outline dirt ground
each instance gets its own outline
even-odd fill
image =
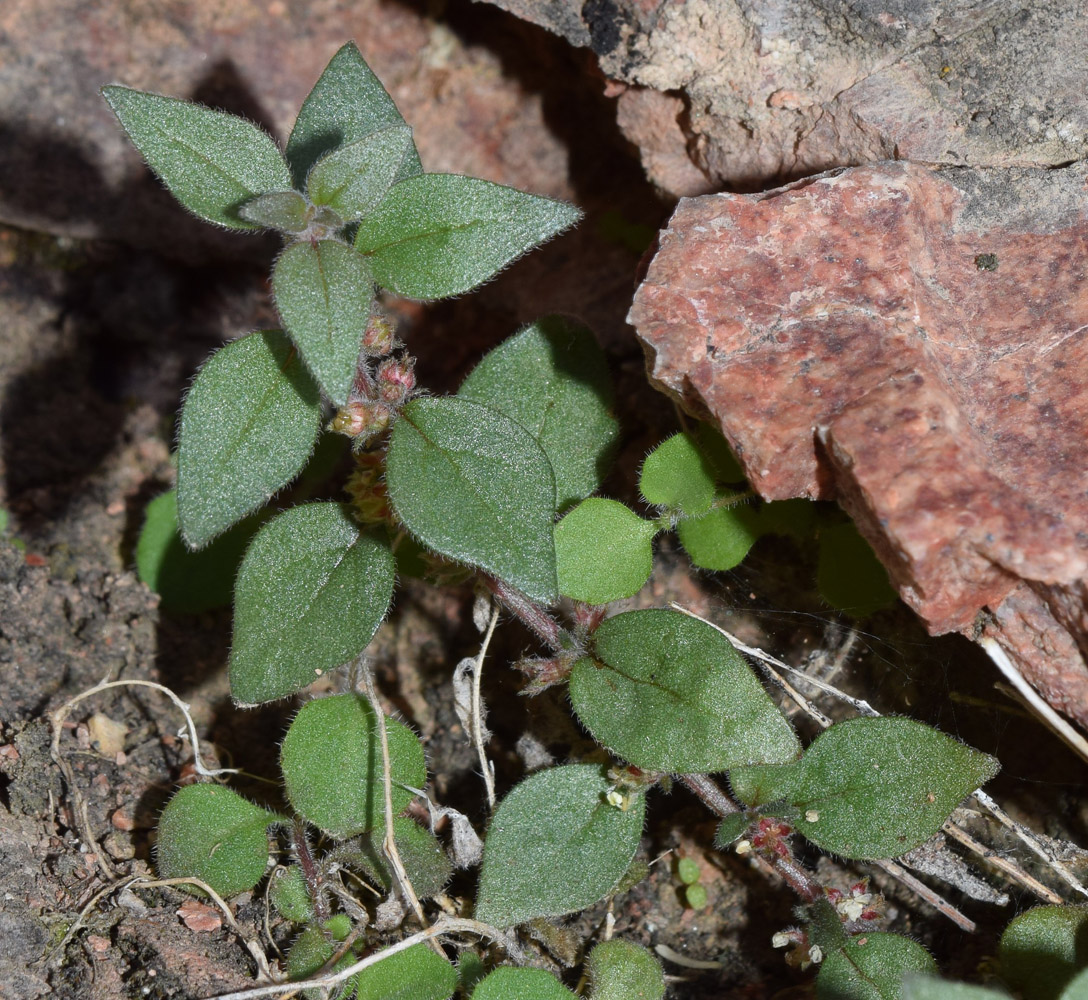
[[[224,673],[231,631],[228,608],[186,616],[166,611],[134,573],[134,548],[147,502],[173,483],[170,453],[176,408],[195,367],[227,337],[271,321],[264,280],[275,242],[242,239],[197,262],[124,242],[0,227],[0,424],[0,505],[8,516],[0,546],[0,938],[0,998],[203,998],[253,983],[254,962],[229,927],[194,919],[175,889],[113,889],[127,876],[152,873],[156,814],[191,768],[192,747],[177,735],[183,719],[166,698],[142,688],[112,691],[78,703],[62,727],[58,748],[71,773],[66,777],[51,758],[49,714],[104,678],[157,680],[188,702],[202,738],[222,763],[275,778],[277,750],[292,706],[243,711],[232,706]],[[592,63],[560,41],[491,9],[451,3],[443,24],[456,46],[484,53],[542,103],[551,140],[566,150],[571,195],[588,213],[580,230],[521,261],[476,295],[434,307],[398,305],[403,335],[420,358],[419,381],[437,393],[455,388],[480,354],[536,314],[574,312],[597,328],[612,364],[624,437],[617,471],[603,492],[635,503],[637,466],[648,449],[678,425],[672,404],[646,387],[641,353],[623,322],[648,236],[668,214],[619,132]],[[1034,831],[1072,843],[1088,843],[1083,767],[1001,689],[986,659],[963,638],[930,639],[902,606],[859,624],[832,614],[815,595],[811,555],[785,542],[766,538],[734,574],[694,574],[667,543],[640,605],[682,602],[795,665],[814,670],[886,713],[910,714],[999,757],[1004,768],[991,793]],[[694,798],[680,790],[653,796],[640,857],[649,862],[672,850],[699,859],[711,905],[700,913],[682,907],[670,855],[635,889],[615,901],[616,935],[719,965],[702,971],[667,962],[673,997],[766,996],[805,988],[812,976],[790,970],[770,945],[772,933],[792,923],[792,896],[738,858],[711,850],[715,823]],[[373,647],[383,695],[426,741],[435,797],[484,822],[483,787],[452,707],[451,668],[477,648],[469,590],[408,584]],[[522,698],[523,677],[506,665],[534,645],[529,634],[508,622],[500,630],[485,677],[500,795],[525,773],[517,740],[529,732],[559,761],[590,749],[559,692]],[[902,886],[877,878],[889,901],[889,926],[927,944],[948,974],[974,976],[993,950],[1000,927],[1032,898],[978,865],[1012,900],[1002,908],[943,889],[981,928],[965,935]],[[260,889],[233,900],[238,928],[272,955],[291,938],[282,921],[264,935],[265,904]],[[601,931],[606,905],[559,923],[576,954]],[[1055,881],[1004,833],[979,819],[978,832],[1051,885]],[[845,886],[865,870],[810,856],[823,877]],[[460,876],[450,893],[472,895],[471,876]],[[172,221],[181,231],[197,225],[178,210]],[[539,959],[557,967],[555,942]]]

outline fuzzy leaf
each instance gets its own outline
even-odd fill
[[[604,356],[591,329],[562,316],[550,316],[529,325],[485,355],[460,388],[458,395],[504,413],[531,432],[547,454],[555,473],[558,510],[562,510],[597,489],[618,436],[618,423],[611,414],[613,391]]]
[[[1056,1000],[1063,992],[1078,970],[1088,967],[1088,906],[1071,906],[1047,905],[1033,908],[1013,919],[1002,935],[999,951],[1001,977],[1014,989],[1037,1000]]]
[[[233,341],[216,352],[202,368],[186,398],[180,418],[177,502],[181,534],[190,546],[197,549],[259,507],[300,472],[312,452],[320,430],[321,410],[319,391],[286,336],[280,331],[259,331]]]
[[[574,206],[475,178],[449,174],[424,174],[395,184],[381,204],[361,222],[355,241],[356,249],[368,255],[378,284],[400,295],[418,299],[438,299],[461,294],[481,284],[524,253],[577,222],[582,213]]]
[[[414,149],[411,130],[407,125],[391,125],[331,152],[316,163],[307,178],[307,192],[314,205],[328,206],[347,222],[360,220],[377,204],[392,184],[405,160]]]
[[[311,926],[304,929],[291,945],[287,957],[287,973],[290,980],[307,979],[319,971],[334,955],[338,949],[332,937],[317,926]],[[338,987],[334,987],[329,995],[336,1000],[348,1000],[353,994],[355,977],[351,977]],[[335,964],[332,971],[340,971],[353,963],[356,959],[349,949]],[[317,988],[302,991],[303,1000],[318,1000],[324,994]]]
[[[270,136],[246,120],[184,101],[114,85],[102,88],[102,93],[128,136],[153,171],[183,206],[207,221],[237,229],[254,229],[259,227],[238,215],[241,205],[261,193],[291,188],[291,177],[282,154]]]
[[[296,864],[286,868],[276,868],[271,877],[268,895],[277,912],[286,919],[296,923],[308,923],[313,921],[314,917],[313,905],[301,867]]]
[[[245,220],[259,226],[273,229],[288,233],[302,233],[307,227],[310,220],[310,207],[304,197],[298,192],[293,190],[264,193],[244,204],[239,211],[240,216]]]
[[[234,634],[229,668],[232,695],[239,704],[252,705],[287,696],[307,686],[320,675],[353,659],[367,646],[390,605],[395,565],[387,545],[360,531],[337,503],[314,503],[292,508],[263,526],[246,553],[236,584]]]
[[[425,944],[420,943],[361,971],[354,979],[357,985],[357,1000],[447,1000],[457,988],[457,974],[452,964]]]
[[[786,762],[800,750],[796,736],[741,657],[724,636],[710,626],[673,610],[649,609],[622,613],[606,620],[593,635],[593,654],[575,663],[570,680],[570,697],[581,722],[612,752],[643,769],[679,773],[715,772],[758,761]]]
[[[396,816],[393,823],[394,837],[400,857],[413,888],[420,899],[427,899],[442,891],[452,875],[452,866],[445,852],[435,836],[408,817]],[[370,878],[388,890],[392,885],[392,874],[383,850],[384,822],[363,836],[358,855],[352,855]]]
[[[655,524],[640,517],[620,502],[600,498],[590,498],[581,502],[556,525],[554,530],[559,590],[562,595],[591,604],[599,605],[631,596],[639,590],[650,576],[653,566],[652,541],[658,530]]]
[[[557,916],[588,907],[609,893],[620,881],[630,865],[641,837],[645,809],[645,796],[637,796],[626,813],[606,801],[610,785],[598,766],[587,764],[563,765],[536,773],[520,783],[499,803],[487,835],[476,909],[477,919],[503,928],[540,917]]]
[[[736,796],[751,807],[778,803],[775,814],[791,821],[806,838],[824,850],[852,859],[895,858],[915,848],[937,833],[957,804],[998,772],[998,761],[928,726],[903,718],[852,718],[821,732],[796,763],[735,768],[729,778]]]
[[[384,826],[384,809],[381,743],[373,712],[367,700],[352,693],[307,701],[293,721],[281,746],[281,766],[287,798],[297,813],[332,836],[344,838]],[[393,809],[396,814],[406,808],[414,795],[400,785],[419,788],[427,781],[423,747],[412,731],[398,720],[385,719],[389,745]]]
[[[741,838],[752,824],[752,819],[747,813],[737,812],[724,817],[718,827],[716,832],[714,844],[720,850],[725,850]]]
[[[861,535],[851,521],[820,528],[817,584],[821,595],[830,605],[857,618],[864,618],[895,603],[898,595],[889,580],[887,572],[868,543]]]
[[[937,973],[936,963],[924,948],[908,938],[889,933],[873,932],[847,940],[846,944],[825,956],[816,980],[816,1000],[901,1000],[903,977],[909,973]]]
[[[269,850],[267,828],[271,823],[286,821],[286,817],[253,804],[228,788],[217,784],[194,784],[182,788],[173,796],[160,817],[157,846],[157,867],[162,878],[196,877],[203,880],[221,896],[226,897],[252,889],[266,872]]]
[[[569,990],[551,973],[543,969],[519,968],[504,966],[494,970],[477,984],[472,994],[472,1000],[575,1000],[576,995]]]
[[[730,507],[718,506],[702,515],[681,520],[677,525],[677,535],[692,561],[698,567],[714,571],[725,571],[733,568],[743,560],[752,546],[764,531],[755,509],[743,503]]]
[[[904,977],[900,995],[903,1000],[1009,1000],[1009,995],[1003,991],[982,986],[945,980],[921,973],[909,973]]]
[[[287,248],[274,265],[272,281],[276,304],[287,331],[299,349],[305,362],[328,396],[339,405],[344,405],[353,382],[363,334],[368,323],[373,295],[371,279],[366,260],[348,246],[332,239],[314,242],[298,242]]]
[[[665,993],[664,975],[660,962],[649,950],[635,943],[618,939],[614,939],[596,944],[587,961],[587,970],[590,982],[589,1000],[661,1000]]]
[[[312,167],[326,154],[391,126],[405,126],[404,121],[386,90],[367,65],[356,45],[349,41],[334,55],[302,106],[287,145],[286,155],[294,178],[294,186],[301,190]],[[423,172],[414,144],[408,151],[397,178],[402,179]]]
[[[532,599],[549,604],[557,600],[555,554],[552,530],[555,505],[554,478],[548,459],[536,440],[520,425],[492,409],[458,398],[419,398],[406,405],[392,431],[386,466],[387,487],[394,509],[407,528],[428,547],[449,558],[480,567],[521,589]]]
[[[162,608],[174,612],[195,613],[231,604],[234,579],[246,548],[261,524],[260,514],[245,519],[197,553],[187,549],[177,527],[176,490],[171,490],[151,501],[146,510],[145,520],[136,548],[136,562],[139,579],[160,596]]]
[[[716,494],[716,479],[711,461],[701,453],[692,434],[678,433],[662,442],[646,457],[641,470],[639,482],[640,491],[646,502],[666,509],[679,511],[690,516],[708,512]]]

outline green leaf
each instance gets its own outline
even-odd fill
[[[458,988],[462,995],[468,998],[479,981],[483,979],[486,973],[482,958],[474,951],[463,949],[458,954],[457,970],[458,978]]]
[[[545,453],[529,432],[503,414],[460,398],[419,398],[405,406],[391,433],[386,468],[387,488],[397,516],[426,546],[449,558],[481,568],[521,589],[532,599],[549,604],[557,599],[553,519],[556,501],[553,474]]]
[[[303,104],[288,142],[286,154],[297,188],[302,189],[312,167],[326,154],[391,126],[406,125],[388,93],[367,65],[355,44],[349,41],[336,53]],[[398,180],[423,172],[418,154],[412,145],[401,167]]]
[[[331,937],[318,927],[312,926],[304,929],[291,945],[287,957],[287,971],[289,980],[302,980],[313,976],[331,959],[338,949]],[[350,977],[345,983],[332,989],[330,996],[342,1000],[347,1000],[352,994],[356,977]],[[357,958],[349,951],[334,964],[333,971],[339,971],[354,963]],[[305,1000],[317,1000],[325,995],[319,988],[302,991]]]
[[[300,193],[294,190],[271,192],[260,195],[240,207],[239,214],[243,219],[256,225],[289,233],[300,233],[306,230],[310,222],[311,214],[311,207]]]
[[[262,522],[259,514],[244,520],[200,551],[193,552],[186,548],[177,526],[176,490],[171,490],[151,501],[146,510],[145,521],[136,548],[136,563],[139,579],[160,596],[162,608],[173,612],[196,613],[227,605],[231,602],[234,579],[246,548]]]
[[[714,571],[725,571],[733,568],[741,562],[763,531],[758,512],[750,505],[739,503],[731,507],[719,506],[700,516],[683,519],[677,525],[677,535],[695,566]]]
[[[240,705],[253,705],[287,696],[307,686],[320,675],[353,659],[366,647],[391,604],[395,562],[386,544],[360,532],[338,503],[314,503],[293,508],[263,526],[245,555],[236,585],[234,632],[229,670],[232,695]]]
[[[860,534],[852,521],[820,528],[819,535],[819,555],[817,571],[817,585],[822,596],[832,607],[846,612],[856,618],[864,618],[895,603],[898,594],[891,584],[886,571],[869,544]]]
[[[898,1000],[902,995],[903,977],[908,973],[937,973],[936,963],[925,949],[908,938],[889,933],[874,932],[849,939],[844,946],[825,956],[816,980],[816,1000]]]
[[[394,837],[401,860],[418,899],[427,899],[442,891],[452,876],[452,864],[435,836],[410,818],[397,816],[393,822]],[[392,886],[392,873],[382,847],[385,833],[384,822],[380,824],[363,836],[356,860],[365,874],[387,890]]]
[[[562,595],[591,604],[603,604],[631,596],[639,590],[650,576],[653,566],[653,539],[657,532],[657,525],[642,518],[618,501],[599,498],[590,498],[581,502],[556,525],[554,531],[559,591]]]
[[[475,178],[448,174],[424,174],[396,183],[379,206],[361,222],[355,241],[356,249],[370,256],[372,269],[378,284],[400,295],[418,299],[438,299],[461,294],[481,284],[524,253],[577,222],[582,213],[574,206]]]
[[[406,159],[414,150],[411,129],[406,125],[391,125],[331,152],[316,163],[307,178],[307,192],[314,205],[328,206],[347,222],[360,220],[376,205],[389,189]]]
[[[939,979],[934,976],[920,973],[909,973],[904,977],[900,994],[903,1000],[1009,1000],[1009,995],[1003,991],[982,986]]]
[[[573,1000],[577,996],[569,990],[551,973],[543,969],[519,968],[504,966],[494,970],[479,982],[472,994],[472,1000]]]
[[[198,548],[265,503],[279,489],[292,480],[306,464],[320,430],[321,408],[318,390],[288,340],[281,331],[259,331],[233,341],[216,352],[201,369],[185,401],[180,420],[178,463],[178,511],[181,534],[191,547]]]
[[[314,920],[313,903],[302,870],[297,864],[286,868],[276,868],[272,874],[269,890],[269,897],[277,912],[286,919],[298,923],[308,923]]]
[[[1088,968],[1085,968],[1073,976],[1066,985],[1061,994],[1059,1000],[1086,1000],[1088,997]]]
[[[258,226],[239,217],[240,205],[261,193],[291,188],[291,178],[283,156],[270,136],[246,120],[192,103],[114,85],[102,88],[102,94],[127,134],[149,166],[182,205],[204,220],[237,229],[254,229]]]
[[[182,788],[173,796],[160,817],[157,844],[157,867],[162,878],[200,878],[221,896],[226,897],[252,889],[266,872],[269,850],[267,828],[271,823],[286,821],[286,817],[253,804],[226,787],[216,784],[194,784]]]
[[[357,1000],[444,1000],[452,996],[457,987],[457,974],[452,964],[425,944],[421,943],[389,957],[363,970],[354,978],[357,985]]]
[[[293,243],[278,259],[273,270],[272,283],[276,304],[287,331],[299,349],[305,362],[328,396],[338,405],[344,405],[352,386],[363,335],[369,319],[373,294],[371,279],[366,260],[348,246],[333,240]]]
[[[1036,907],[1016,917],[1010,922],[1001,938],[999,952],[1001,977],[1012,989],[1023,992],[1034,1000],[1054,1000],[1061,995],[1078,970],[1088,967],[1088,906],[1067,906],[1049,905]]]
[[[640,491],[646,502],[670,510],[676,510],[688,515],[698,515],[709,511],[716,494],[716,477],[712,462],[699,450],[693,434],[682,432],[667,439],[651,451],[643,463],[639,481]]]
[[[921,845],[938,831],[962,798],[997,774],[1000,765],[994,758],[971,748],[930,727],[906,718],[853,718],[832,726],[817,737],[797,762],[780,765],[760,765],[732,770],[729,778],[736,796],[751,807],[782,803],[784,809],[774,814],[790,820],[807,839],[825,850],[852,859],[895,858]]]
[[[744,812],[737,812],[724,817],[718,827],[716,832],[714,844],[720,850],[724,850],[730,847],[744,835],[753,822],[751,816]]]
[[[597,489],[618,436],[618,423],[611,414],[613,391],[603,354],[591,329],[561,316],[549,316],[527,326],[484,356],[462,385],[458,395],[502,412],[530,431],[544,449],[555,472],[558,509],[562,510]]]
[[[649,609],[622,613],[604,621],[593,635],[593,655],[576,662],[570,680],[570,698],[580,719],[595,737],[617,755],[643,769],[679,773],[715,772],[758,761],[785,762],[796,755],[800,747],[793,731],[741,657],[726,638],[709,625],[673,610]]]
[[[590,982],[589,1000],[661,1000],[666,992],[662,967],[657,958],[645,948],[632,942],[616,939],[598,943],[593,949],[587,961],[587,970]]]
[[[335,838],[344,838],[384,826],[384,800],[381,745],[373,710],[365,699],[352,693],[312,700],[303,706],[288,730],[281,747],[281,766],[287,798],[297,813]],[[421,788],[427,779],[422,745],[412,731],[398,720],[385,719],[389,746],[393,810],[399,814],[414,796],[401,785]]]
[[[631,863],[641,837],[645,808],[645,796],[637,796],[625,813],[605,799],[611,787],[599,767],[588,764],[572,764],[541,771],[520,782],[499,804],[487,835],[476,909],[476,919],[500,927],[509,927],[538,917],[557,916],[588,907],[609,893],[623,877]]]

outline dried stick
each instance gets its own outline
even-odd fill
[[[474,742],[481,765],[489,808],[493,812],[496,802],[494,779],[490,763],[487,757],[483,740],[484,729],[481,698],[481,680],[483,663],[499,617],[499,608],[497,603],[491,614],[489,624],[473,668],[472,703],[471,716]]]

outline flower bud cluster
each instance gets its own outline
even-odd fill
[[[831,887],[825,887],[824,892],[845,924],[854,924],[861,922],[870,923],[880,919],[883,897],[870,891],[868,880],[864,879],[852,885],[847,893]]]
[[[383,478],[384,468],[384,455],[380,452],[362,452],[355,455],[355,468],[349,477],[345,488],[351,498],[353,513],[356,520],[365,525],[380,524],[392,524],[394,519]]]

